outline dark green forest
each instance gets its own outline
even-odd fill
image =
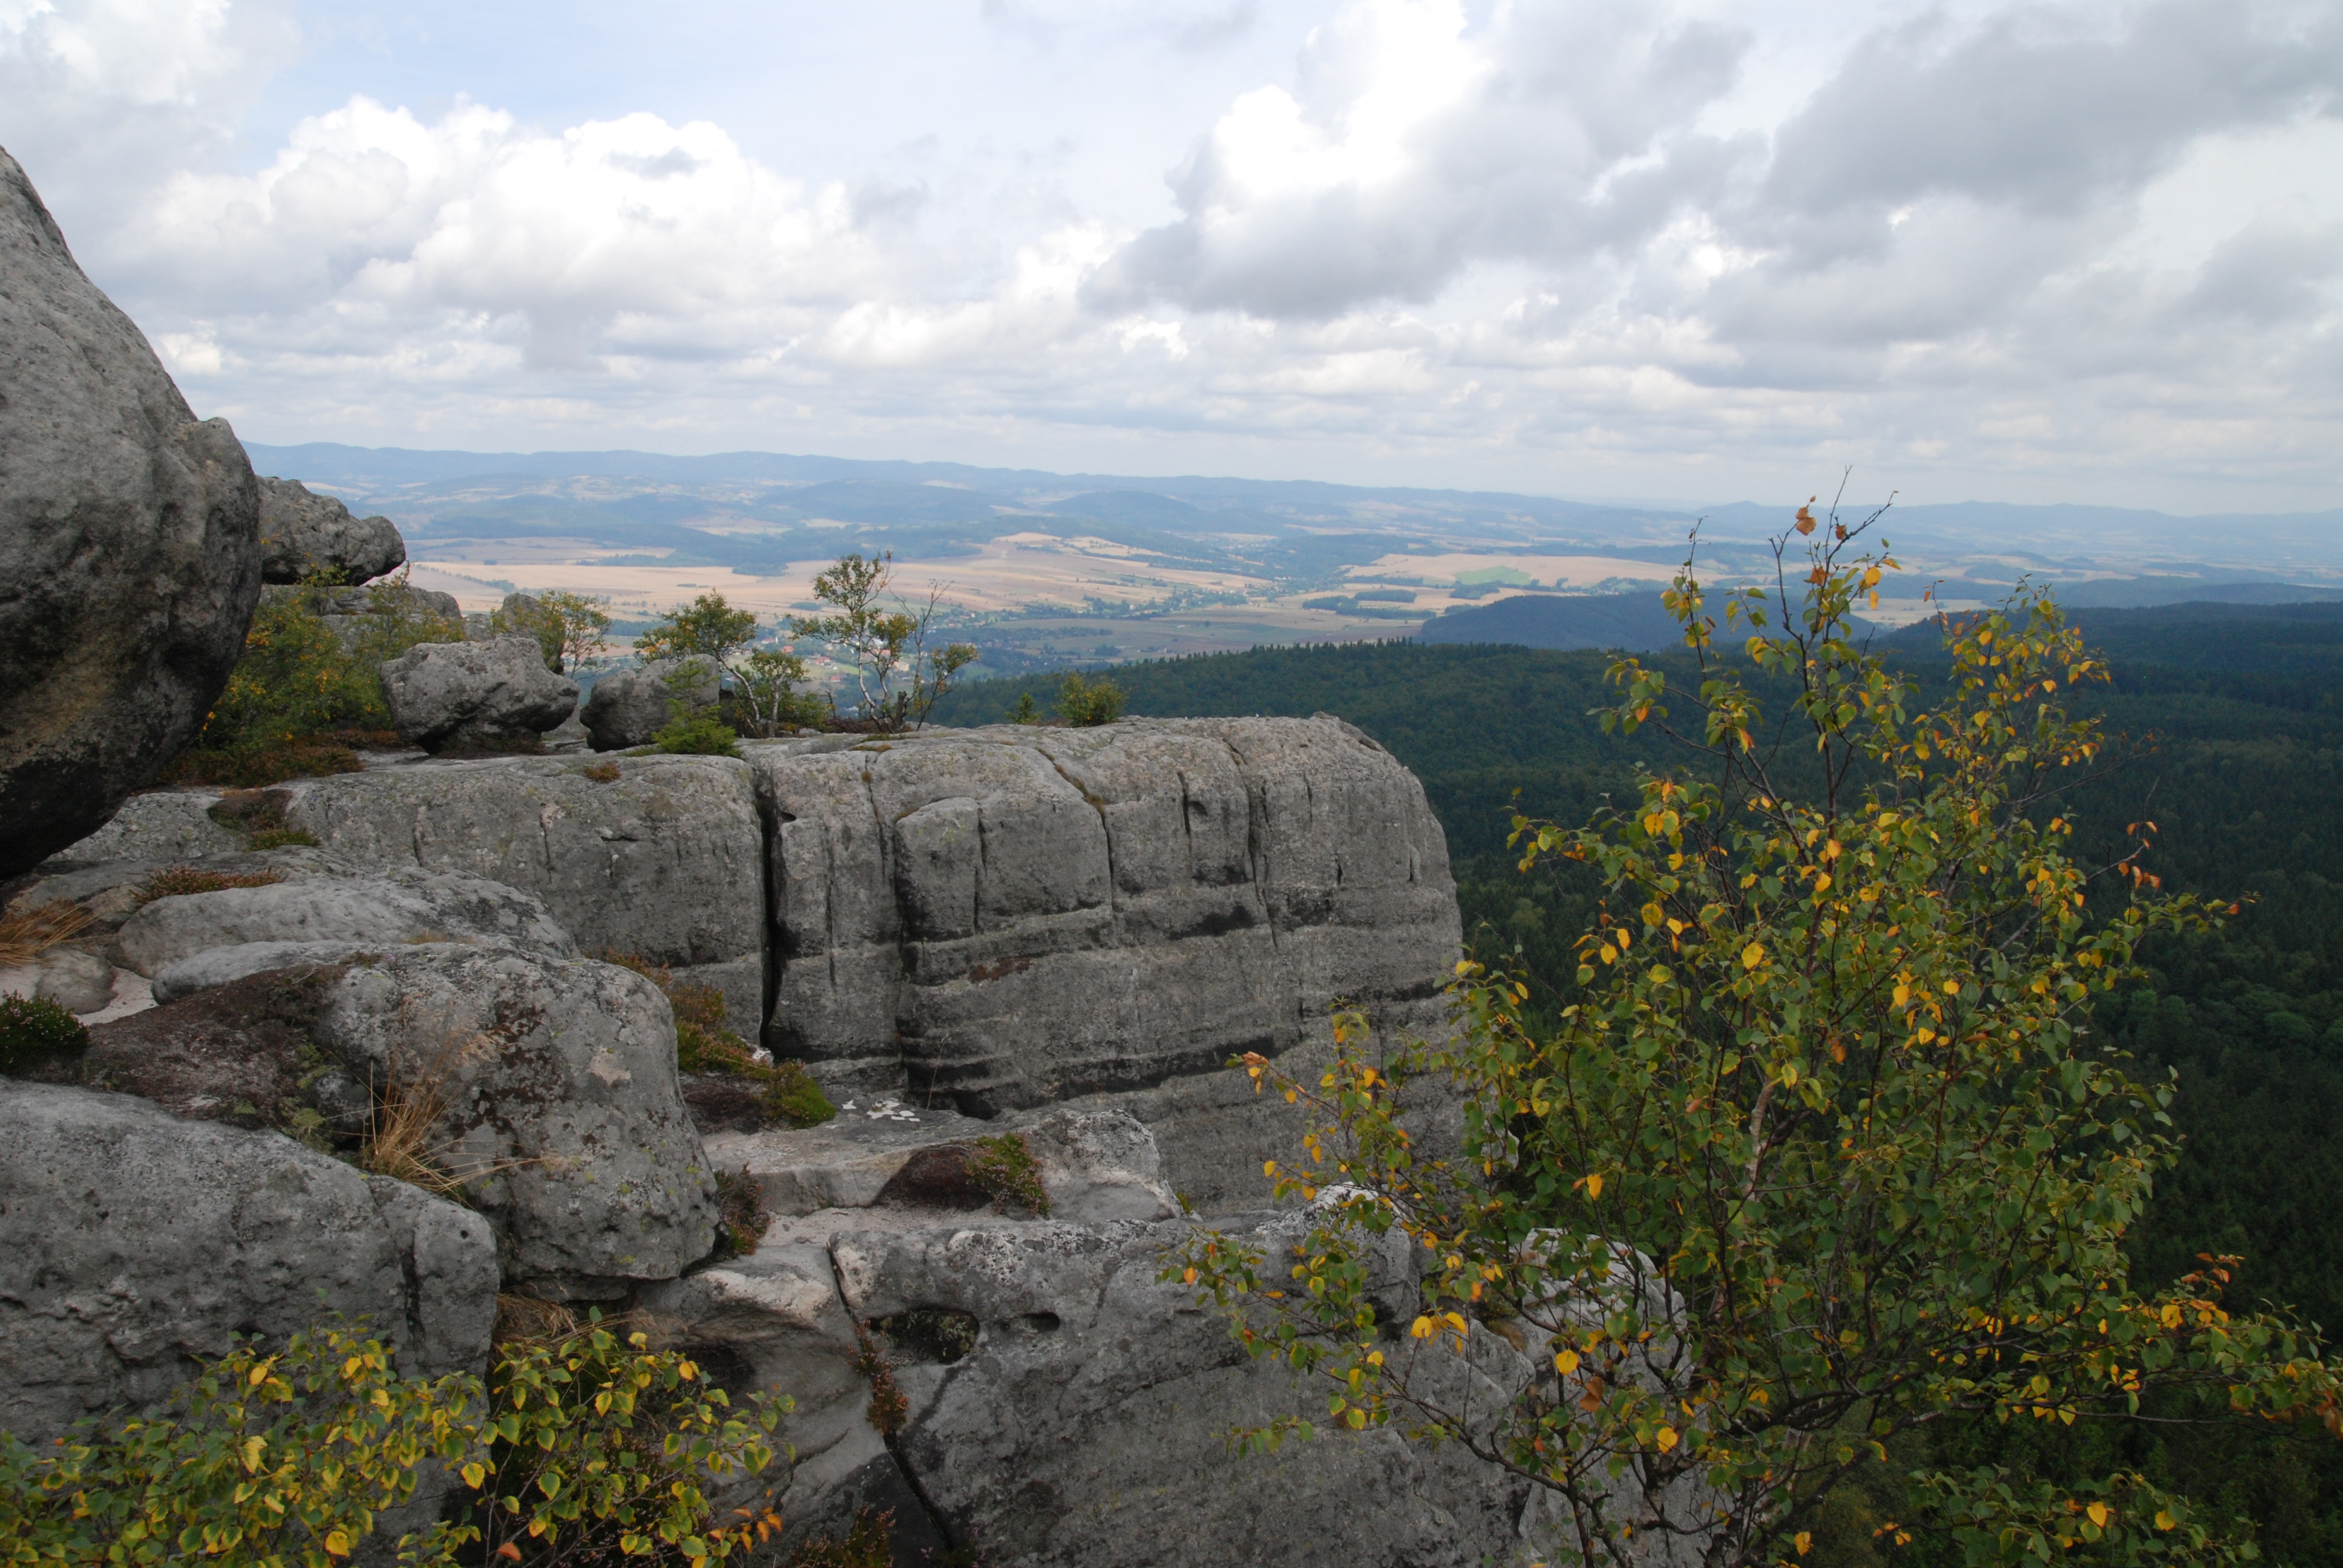
[[[2151,868],[2171,888],[2243,903],[2222,933],[2151,949],[2147,981],[2104,1004],[2095,1023],[2154,1074],[2176,1074],[2183,1154],[2127,1242],[2142,1281],[2177,1277],[2206,1252],[2243,1257],[2235,1302],[2280,1303],[2331,1331],[2343,1318],[2343,606],[2180,605],[2150,610],[2091,610],[2077,617],[2114,678],[2077,699],[2122,740],[2110,765],[2078,784],[2061,809],[2078,823],[2077,850],[2113,859],[2131,822],[2152,819],[2157,829]],[[1360,727],[1418,774],[1448,836],[1468,940],[1477,957],[1517,970],[1550,1007],[1568,993],[1572,942],[1595,913],[1593,889],[1556,870],[1521,876],[1504,845],[1513,812],[1574,823],[1633,793],[1638,768],[1680,768],[1694,760],[1648,728],[1630,741],[1604,735],[1591,711],[1606,699],[1605,654],[1393,642],[1251,650],[1116,668],[1133,716],[1334,713]],[[2343,1454],[2335,1443],[2176,1425],[2163,1434],[1947,1431],[1911,1463],[2016,1462],[2045,1474],[2120,1462],[2147,1470],[2255,1529],[2265,1557],[2273,1563],[2343,1564]],[[1849,1489],[1809,1563],[1873,1563],[1871,1523],[1896,1512],[1896,1487],[1885,1481]],[[1007,720],[1022,695],[1051,712],[1054,676],[979,682],[946,697],[934,720],[957,726]],[[1939,637],[1924,626],[1882,639],[1926,691]],[[1785,746],[1781,764],[1795,782],[1796,748]],[[1662,658],[1674,685],[1690,668]]]

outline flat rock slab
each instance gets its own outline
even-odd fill
[[[765,947],[763,832],[748,764],[728,759],[659,756],[613,759],[512,759],[423,763],[292,783],[287,822],[312,832],[328,850],[358,859],[470,873],[534,894],[588,955],[611,950],[638,955],[722,991],[736,1028],[753,1040],[763,1005]]]
[[[186,970],[186,962],[212,951],[253,944],[354,944],[370,947],[470,940],[560,957],[577,957],[577,946],[537,900],[503,883],[467,873],[402,867],[369,868],[362,875],[303,877],[256,887],[226,889],[153,899],[136,910],[122,926],[116,946],[125,965],[151,979],[174,966],[183,966],[171,989],[195,989],[201,977]],[[262,963],[241,970],[279,966]]]
[[[743,1171],[758,1181],[769,1211],[780,1217],[874,1208],[910,1211],[990,1209],[995,1202],[964,1175],[964,1161],[936,1156],[966,1154],[979,1139],[1015,1133],[1025,1139],[1054,1215],[1087,1223],[1161,1219],[1176,1211],[1176,1200],[1162,1183],[1155,1140],[1139,1121],[1121,1111],[1051,1111],[987,1121],[883,1099],[842,1109],[835,1120],[814,1128],[710,1135],[704,1141],[709,1159],[720,1169]]]

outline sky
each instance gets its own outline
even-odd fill
[[[1528,491],[1597,501],[1798,500],[1839,482],[1914,501],[2091,502],[2184,512],[2328,509],[2343,492],[2343,4],[1906,4],[1900,0],[870,0],[850,6],[789,0],[0,0],[0,142],[27,168],[89,274],[144,327],[195,407],[256,441],[499,449],[770,450],[1141,474],[1195,473]]]

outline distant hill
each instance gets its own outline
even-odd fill
[[[1418,639],[1428,644],[1503,644],[1558,650],[1605,648],[1647,653],[1681,646],[1682,628],[1664,607],[1660,591],[1587,595],[1519,595],[1470,609],[1453,610],[1424,624]]]
[[[2180,669],[2254,671],[2268,676],[2343,675],[2343,601],[2275,603],[2193,601],[2130,608],[2070,608],[2071,617],[2090,647],[2120,665],[2151,665]],[[1881,646],[1907,657],[1926,657],[1941,650],[1943,634],[1932,619],[1900,629],[1884,639]]]

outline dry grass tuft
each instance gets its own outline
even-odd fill
[[[204,870],[179,865],[158,873],[141,888],[138,898],[141,905],[159,899],[236,889],[246,889],[276,884],[284,879],[280,872],[267,871],[245,874],[228,874]]]
[[[89,928],[96,919],[89,910],[69,900],[59,900],[23,912],[0,918],[0,968],[24,965]]]
[[[446,1086],[456,1067],[468,1056],[494,1047],[488,1036],[442,1023],[433,1050],[419,1059],[395,1058],[378,1081],[361,1155],[363,1167],[458,1202],[468,1202],[468,1190],[474,1183],[538,1162],[531,1160],[491,1161],[458,1158],[457,1141],[438,1138],[436,1131],[447,1109]]]
[[[587,1332],[591,1325],[587,1318],[568,1304],[525,1295],[499,1292],[497,1298],[497,1316],[491,1341],[498,1350],[530,1344],[558,1346]],[[649,1332],[657,1327],[648,1313],[632,1311],[615,1314],[605,1312],[598,1320],[598,1326],[622,1339],[636,1332]]]

